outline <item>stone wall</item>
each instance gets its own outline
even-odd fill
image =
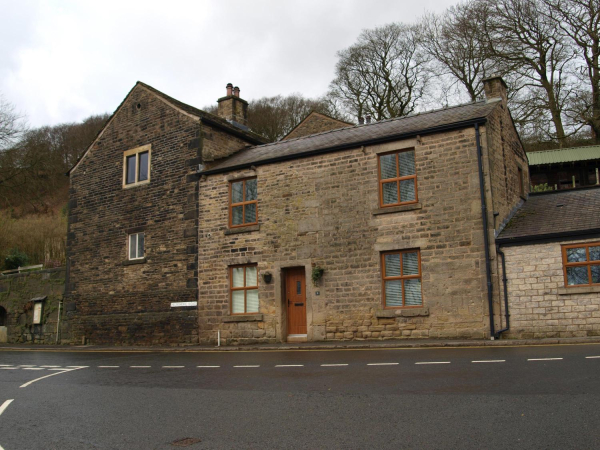
[[[312,112],[286,136],[281,140],[286,140],[319,133],[351,126],[351,124],[346,123],[316,112]]]
[[[57,325],[59,304],[63,298],[65,279],[65,268],[57,268],[16,274],[4,275],[0,277],[0,306],[7,311],[7,335],[9,343],[29,343],[52,344],[56,342]],[[61,343],[69,343],[71,338],[69,325],[66,319],[66,312],[61,310]],[[37,325],[33,324],[34,299],[45,298],[42,302],[41,324]]]
[[[197,302],[197,183],[194,177],[201,154],[201,127],[199,119],[172,107],[156,94],[137,84],[91,148],[71,174],[68,246],[70,268],[66,307],[71,317],[75,341],[86,340],[93,343],[144,344],[191,344],[197,342],[197,325],[196,312],[171,308],[171,302]],[[124,152],[145,145],[151,145],[150,183],[123,188]],[[128,259],[128,234],[145,233],[145,258],[133,264]]]
[[[564,280],[561,244],[574,244],[580,242],[595,242],[600,239],[589,240],[548,243],[532,245],[510,246],[503,249],[506,256],[506,269],[508,281],[508,292],[510,319],[510,331],[504,335],[509,338],[543,338],[600,336],[600,287],[566,288]]]
[[[226,343],[287,340],[283,295],[283,268],[300,266],[306,269],[308,340],[412,338],[484,338],[488,332],[484,251],[474,128],[469,128],[390,143],[349,150],[258,167],[254,170],[209,176],[200,181],[199,234],[199,316],[200,342],[215,342],[218,329]],[[415,248],[421,250],[423,307],[407,313],[402,310],[383,310],[380,252]],[[419,203],[402,207],[378,209],[377,153],[413,147],[416,152]],[[256,262],[260,274],[271,272],[274,280],[267,285],[259,275],[260,313],[241,320],[229,315],[228,266]],[[255,175],[258,181],[259,225],[246,229],[228,230],[228,181]],[[324,276],[317,287],[310,282],[312,266],[324,267]]]

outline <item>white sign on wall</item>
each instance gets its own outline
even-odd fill
[[[171,307],[190,307],[197,306],[197,301],[192,301],[190,302],[175,302],[171,303]]]
[[[36,302],[34,303],[33,320],[33,324],[41,324],[42,303],[40,302]]]

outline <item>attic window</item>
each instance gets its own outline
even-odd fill
[[[123,171],[123,187],[126,188],[149,183],[150,179],[151,145],[145,145],[124,152]]]

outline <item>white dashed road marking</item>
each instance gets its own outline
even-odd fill
[[[531,358],[527,360],[530,361],[548,361],[559,360],[563,360],[563,358]]]
[[[470,362],[474,363],[496,363],[505,362],[505,360],[475,360]]]
[[[217,365],[215,366],[197,366],[197,368],[219,368],[221,367]]]
[[[98,368],[118,368],[121,366],[98,366]]]
[[[59,368],[62,366],[56,365],[42,365],[39,367],[48,368]]]
[[[600,357],[600,356],[587,356],[586,359],[599,359]]]
[[[130,368],[151,368],[151,366],[130,366]]]
[[[288,367],[304,367],[304,365],[276,365],[275,367],[283,368]]]
[[[348,366],[348,364],[321,364],[321,367],[337,367]]]
[[[24,367],[23,370],[45,370],[44,368],[38,367]]]
[[[386,366],[393,365],[397,365],[400,363],[369,363],[366,365],[371,366]]]
[[[433,361],[431,362],[417,362],[414,364],[419,365],[424,365],[441,364],[449,364],[452,362],[448,361]]]
[[[2,414],[6,409],[14,400],[15,399],[8,399],[10,400],[6,400],[0,407],[0,415],[2,415]]]
[[[232,367],[236,368],[257,368],[261,366],[259,365],[237,365]]]
[[[170,369],[183,368],[186,366],[162,366],[162,368]]]
[[[20,368],[15,367],[0,367],[0,369],[5,370],[16,370]]]

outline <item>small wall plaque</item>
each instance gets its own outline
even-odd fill
[[[177,307],[192,307],[197,306],[197,301],[194,301],[190,302],[172,302],[171,305],[172,308]]]

